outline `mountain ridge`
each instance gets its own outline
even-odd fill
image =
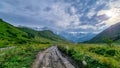
[[[21,27],[16,27],[6,22],[1,19],[0,20],[0,28],[1,26],[0,33],[0,47],[8,45],[18,44],[33,43],[48,44],[52,43],[67,42],[68,42],[67,39],[64,38],[58,35],[57,35],[51,31],[49,30],[38,31],[34,30],[31,28],[24,27],[23,29],[23,27],[19,28]]]
[[[111,40],[115,41],[120,40],[120,22],[118,22],[118,23],[111,26],[100,33],[90,40],[86,42],[96,42],[94,43],[101,42],[105,42],[105,38],[111,39]]]

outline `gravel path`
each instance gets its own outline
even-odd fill
[[[69,62],[70,59],[66,58],[65,54],[63,57],[63,54],[58,50],[57,46],[53,46],[49,48],[42,52],[39,52],[36,59],[35,60],[32,66],[32,68],[77,68],[72,64],[71,64],[70,60]],[[71,59],[71,60],[72,60],[73,59]]]

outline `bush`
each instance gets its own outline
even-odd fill
[[[103,68],[118,68],[118,67],[120,63],[120,50],[119,46],[116,46],[115,48],[115,46],[112,48],[105,46],[101,46],[97,45],[99,46],[95,45],[84,45],[84,44],[79,46],[75,46],[73,43],[73,45],[69,45],[67,46],[63,45],[59,46],[60,50],[72,57],[74,60],[80,63],[80,62],[85,61],[87,64],[87,68],[98,68],[96,67]]]
[[[111,49],[106,51],[106,55],[113,56],[117,55],[118,53],[118,51]]]
[[[113,42],[113,40],[109,38],[105,38],[104,41],[107,45],[111,47]]]
[[[97,47],[99,48],[90,48],[89,51],[97,54],[104,55],[106,50],[107,49],[103,48]]]

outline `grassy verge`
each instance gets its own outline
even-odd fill
[[[35,57],[38,52],[43,50],[51,46],[49,45],[51,44],[33,44],[29,45],[25,45],[17,46],[16,47],[12,49],[8,49],[10,48],[4,50],[0,50],[0,68],[30,68],[30,67],[32,63],[35,58]]]
[[[87,63],[87,67],[90,68],[119,68],[120,66],[120,46],[116,46],[110,47],[101,45],[100,47],[98,43],[97,45],[91,44],[81,44],[77,45],[71,44],[72,45],[68,44],[70,45],[60,45],[59,48],[60,50],[72,57],[75,61],[80,62],[84,62],[82,63],[86,62]]]

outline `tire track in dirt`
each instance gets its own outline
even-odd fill
[[[71,64],[72,63],[68,60],[69,59],[62,55],[62,53],[58,50],[57,46],[53,46],[49,48],[42,52],[39,52],[37,56],[37,57],[33,63],[32,68],[75,68],[75,66]],[[72,60],[72,59],[71,58],[71,60]]]

